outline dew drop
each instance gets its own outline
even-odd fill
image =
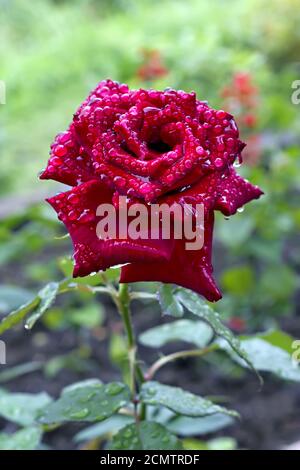
[[[151,185],[147,183],[145,183],[141,185],[140,188],[140,192],[143,194],[145,194],[149,192],[151,188]]]
[[[205,150],[202,148],[204,147],[198,146],[196,148],[196,153],[201,156],[205,154]]]
[[[85,209],[77,220],[81,223],[87,223],[93,221],[95,217],[94,218],[94,214],[90,211],[91,210]]]
[[[75,211],[71,210],[68,214],[68,219],[71,221],[73,221],[77,219],[77,215]]]
[[[59,157],[66,155],[67,151],[67,148],[63,145],[57,145],[54,150],[54,154]]]
[[[123,178],[119,176],[116,176],[113,181],[114,181],[114,183],[118,185],[120,187],[124,187],[126,184],[126,180]]]
[[[121,384],[116,383],[112,383],[107,385],[105,392],[106,393],[111,396],[113,396],[119,394],[124,388],[125,387]]]
[[[80,199],[78,195],[73,193],[71,194],[67,197],[67,201],[71,203],[71,204],[75,204],[79,202]]]
[[[214,162],[214,164],[216,168],[220,168],[222,167],[224,163],[222,159],[220,158],[216,158]]]
[[[51,165],[55,166],[53,167],[57,167],[61,165],[62,165],[63,161],[58,157],[52,157],[50,161],[51,163]]]
[[[83,409],[70,413],[70,418],[75,419],[81,419],[86,418],[89,414],[89,410],[87,408],[83,408]]]

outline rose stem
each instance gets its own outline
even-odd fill
[[[161,357],[155,362],[153,364],[148,370],[145,374],[145,378],[147,381],[152,379],[158,370],[166,364],[175,360],[188,357],[199,357],[203,356],[216,349],[217,349],[216,345],[211,345],[202,349],[188,350],[176,352],[166,356]]]
[[[142,370],[141,370],[136,357],[137,347],[134,333],[133,329],[131,312],[130,307],[130,296],[128,286],[128,284],[124,283],[119,283],[119,289],[117,295],[114,299],[119,312],[123,322],[127,338],[128,350],[128,358],[130,370],[130,385],[133,403],[134,402],[136,406],[136,377],[139,384],[143,383],[145,379]],[[141,404],[140,416],[136,420],[144,420],[146,413],[146,409],[144,404]]]

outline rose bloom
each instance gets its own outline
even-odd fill
[[[74,277],[87,275],[114,265],[123,264],[120,282],[153,281],[172,283],[192,289],[212,301],[220,300],[221,294],[212,276],[213,267],[211,263],[214,211],[218,210],[227,216],[234,214],[238,208],[261,195],[262,191],[238,175],[233,166],[235,160],[241,160],[241,152],[244,145],[239,139],[239,133],[233,117],[225,111],[211,109],[206,102],[197,100],[194,92],[190,93],[168,89],[163,91],[149,90],[129,90],[128,86],[109,80],[101,81],[78,109],[68,130],[58,135],[52,145],[47,167],[41,175],[41,179],[53,179],[71,186],[71,190],[47,199],[69,231],[74,245]],[[185,250],[186,239],[152,239],[150,233],[143,239],[99,239],[96,233],[97,219],[96,210],[99,205],[105,203],[117,204],[117,195],[127,196],[128,203],[143,202],[148,209],[153,203],[180,204],[204,204],[204,246],[199,250]]]

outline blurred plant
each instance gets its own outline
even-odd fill
[[[226,110],[236,116],[242,138],[248,143],[243,153],[243,161],[250,166],[257,164],[262,154],[261,137],[257,132],[258,118],[259,90],[253,83],[253,79],[250,73],[246,72],[235,73],[230,84],[225,86],[221,91],[221,96],[223,99],[223,105]]]
[[[293,338],[278,331],[252,336],[237,338],[221,322],[217,313],[196,294],[183,288],[160,284],[158,293],[154,294],[150,284],[150,291],[133,289],[125,284],[118,284],[119,269],[111,269],[104,273],[76,280],[69,278],[48,284],[36,296],[4,318],[0,324],[0,334],[22,321],[29,330],[51,308],[57,297],[67,292],[86,291],[95,294],[109,295],[119,311],[126,336],[126,346],[117,332],[112,338],[110,353],[115,365],[121,368],[125,382],[102,383],[96,379],[76,383],[65,388],[57,400],[44,393],[36,395],[11,393],[3,389],[0,392],[0,415],[22,427],[13,434],[0,434],[0,448],[34,449],[40,446],[43,433],[69,422],[84,422],[95,423],[75,436],[76,443],[84,441],[86,448],[97,448],[103,440],[112,449],[191,449],[234,448],[235,444],[232,440],[203,442],[187,439],[180,441],[176,435],[186,438],[195,435],[206,434],[230,425],[238,413],[215,403],[210,399],[193,394],[181,388],[162,384],[154,379],[159,370],[174,361],[190,357],[199,358],[220,353],[225,354],[242,368],[270,372],[285,380],[300,381],[300,370],[292,365],[291,356]],[[166,344],[181,340],[195,346],[171,354],[161,355],[151,364],[142,363],[138,354],[138,346],[131,319],[130,305],[132,301],[154,302],[158,299],[164,315],[173,316],[173,321],[145,331],[139,338],[139,342],[146,347],[162,349]],[[65,367],[81,367],[81,361],[88,353],[84,350],[53,358],[45,367],[46,374],[52,376]],[[15,374],[27,373],[42,366],[33,364],[17,370]],[[189,312],[189,318],[175,318]]]
[[[8,84],[9,107],[2,107],[0,141],[2,155],[1,193],[33,187],[34,175],[47,152],[47,143],[59,125],[64,126],[69,105],[79,94],[83,96],[99,76],[113,76],[122,81],[136,80],[137,56],[141,44],[149,44],[156,50],[164,45],[170,67],[169,74],[159,77],[163,88],[165,76],[174,87],[196,89],[200,86],[210,99],[215,101],[215,93],[234,69],[254,70],[260,93],[259,123],[255,106],[243,125],[247,144],[261,153],[256,165],[243,170],[243,175],[262,185],[268,195],[254,209],[250,208],[234,220],[219,220],[217,226],[218,241],[221,246],[217,272],[221,272],[221,281],[226,294],[219,306],[228,325],[238,333],[276,326],[279,315],[291,314],[296,310],[295,292],[299,285],[300,260],[298,239],[300,226],[299,195],[299,108],[291,106],[286,92],[295,76],[290,62],[297,59],[299,45],[297,0],[277,1],[272,6],[265,0],[221,2],[147,2],[143,0],[134,6],[135,23],[140,28],[132,28],[132,3],[126,2],[127,12],[108,14],[111,2],[105,2],[105,22],[101,6],[94,1],[35,2],[3,1],[0,50],[2,73]],[[66,250],[65,242],[53,238],[63,234],[52,217],[41,217],[46,208],[33,207],[23,215],[0,221],[0,262],[2,270],[1,315],[14,311],[12,315],[3,317],[2,330],[17,323],[34,313],[27,327],[39,317],[48,328],[76,328],[102,337],[102,314],[97,311],[94,296],[102,301],[104,282],[96,276],[73,282],[67,268],[64,273],[69,282],[52,285],[35,297],[33,293],[40,284],[59,278],[55,257]],[[58,424],[43,425],[38,417],[46,411],[45,405],[58,402],[47,395],[11,393],[0,388],[0,414],[9,424],[0,435],[0,448],[41,448],[42,435],[67,421],[91,422],[73,438],[75,443],[89,448],[106,444],[121,429],[134,422],[134,406],[140,413],[147,388],[138,404],[130,400],[111,416],[108,410],[105,420],[99,413],[99,404],[106,400],[90,383],[80,383],[78,389],[85,387],[87,395],[96,392],[98,412],[88,403],[89,416],[83,417],[85,407],[71,398],[72,416],[54,415]],[[144,332],[138,340],[144,347],[156,349],[159,366],[177,358],[164,352],[166,345],[181,340],[199,349],[213,347],[205,359],[215,367],[223,366],[225,353],[232,368],[248,371],[247,365],[231,351],[213,350],[221,344],[204,320],[185,310],[188,315]],[[234,448],[234,441],[197,442],[191,437],[205,435],[224,428],[232,423],[232,417],[219,413],[190,417],[191,410],[170,411],[165,402],[155,405],[147,403],[147,419],[161,425],[182,438],[184,448]],[[275,330],[269,334],[238,338],[257,369],[267,371],[287,380],[299,381],[299,369],[290,369],[291,337]],[[130,383],[126,338],[119,329],[113,332],[110,345],[110,359],[120,372],[125,383]],[[131,300],[153,313],[158,285],[137,288],[129,287]],[[56,356],[47,371],[53,375],[63,368],[83,365],[81,355],[72,350],[70,355]],[[17,369],[6,369],[0,380],[3,387],[10,378],[41,369],[41,363],[31,363]],[[171,288],[170,306],[163,306],[162,295],[158,294],[164,312],[178,311],[178,292]],[[118,272],[105,273],[118,292]],[[142,348],[140,365],[144,374],[153,366],[144,359]],[[200,301],[194,310],[204,315],[210,305]],[[256,141],[257,124],[268,131]],[[233,13],[242,20],[233,22]],[[67,259],[61,264],[69,266],[71,261]],[[232,377],[228,367],[222,371]],[[192,358],[194,350],[186,348]],[[35,140],[30,136],[35,128]],[[16,283],[27,286],[22,290]],[[122,431],[131,434],[132,428]]]
[[[143,64],[138,68],[137,73],[137,77],[141,80],[146,82],[150,81],[166,76],[169,72],[167,68],[164,64],[163,59],[159,50],[153,49],[142,49],[142,54]]]

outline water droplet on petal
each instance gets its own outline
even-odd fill
[[[71,203],[71,204],[75,204],[78,203],[80,199],[78,195],[73,193],[72,193],[67,197],[67,201]]]
[[[57,156],[61,157],[62,156],[66,155],[67,151],[67,148],[63,145],[57,145],[55,148],[53,153]]]
[[[52,166],[58,167],[58,166],[62,165],[63,161],[58,157],[52,157],[50,161]]]
[[[119,176],[116,176],[113,181],[114,181],[114,183],[120,187],[124,187],[126,184],[126,180],[123,178]]]
[[[216,158],[214,162],[214,164],[216,168],[220,168],[222,167],[224,163],[222,159],[220,158]]]

